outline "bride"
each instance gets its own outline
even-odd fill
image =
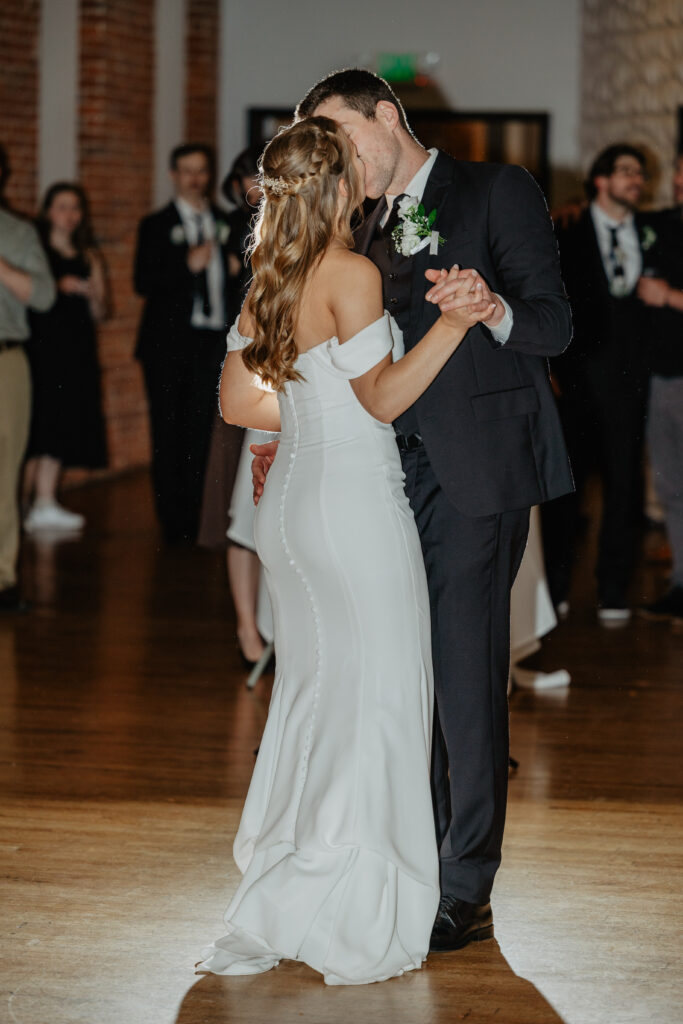
[[[326,984],[358,984],[383,980],[419,967],[426,956],[439,897],[438,863],[429,780],[432,704],[429,604],[420,544],[408,502],[391,422],[427,388],[473,324],[490,316],[492,307],[468,291],[467,279],[421,342],[404,357],[400,333],[383,310],[380,273],[369,260],[352,252],[351,222],[364,199],[364,168],[351,141],[332,120],[312,116],[285,129],[267,146],[262,159],[263,197],[251,256],[254,280],[237,323],[230,331],[220,390],[221,409],[227,422],[280,432],[280,445],[256,513],[255,534],[273,605],[277,664],[268,718],[234,846],[234,857],[243,877],[226,913],[227,934],[204,951],[201,969],[226,975],[266,972],[284,958],[303,961],[324,975]]]

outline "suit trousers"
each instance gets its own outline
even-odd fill
[[[28,439],[31,411],[31,381],[28,361],[23,346],[0,351],[0,590],[15,585],[17,581],[17,559],[19,546],[20,526],[18,498],[19,477]]]
[[[438,483],[424,447],[402,454],[406,491],[416,519],[426,565],[432,618],[432,641],[435,684],[435,711],[432,780],[442,893],[480,904],[487,902],[500,860],[507,799],[509,740],[507,691],[510,649],[510,591],[522,559],[528,533],[529,508],[481,517],[465,517],[451,504]]]
[[[143,365],[149,404],[153,446],[152,473],[156,510],[168,542],[197,539],[200,510],[211,429],[216,413],[220,367],[225,351],[225,337],[222,331],[188,330],[184,345],[172,347],[160,357],[145,360]]]
[[[544,505],[542,511],[547,577],[553,601],[556,605],[568,597],[574,563],[582,494],[587,475],[592,468],[597,468],[602,484],[602,510],[596,571],[599,601],[606,606],[616,606],[625,601],[634,568],[642,515],[642,453],[647,379],[643,371],[626,375],[609,364],[586,362],[582,375],[573,382],[563,383],[558,405],[577,490]]]

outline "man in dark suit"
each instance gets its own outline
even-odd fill
[[[644,222],[635,212],[644,185],[645,161],[642,152],[628,145],[614,145],[599,154],[588,173],[586,189],[590,204],[575,223],[558,233],[562,271],[574,315],[574,340],[567,353],[550,361],[560,392],[559,405],[578,492],[546,505],[543,514],[546,566],[552,598],[561,615],[566,614],[575,548],[581,490],[588,471],[595,463],[601,476],[603,504],[597,567],[598,619],[605,626],[625,625],[631,616],[627,592],[633,573],[642,509],[642,444],[648,376],[647,351],[649,324],[646,308],[637,296],[637,284],[647,262],[648,233]]]
[[[381,200],[357,234],[356,251],[367,254],[382,271],[385,305],[401,326],[407,350],[417,343],[446,307],[459,273],[497,307],[487,326],[474,327],[430,387],[395,425],[406,477],[405,484],[421,537],[430,591],[437,714],[433,758],[435,815],[440,853],[442,898],[432,937],[432,950],[455,949],[494,934],[489,897],[500,859],[507,793],[508,747],[509,594],[526,542],[530,506],[571,490],[572,480],[548,376],[546,356],[561,353],[571,338],[570,314],[559,273],[557,249],[545,203],[533,179],[522,168],[458,162],[441,152],[424,150],[408,129],[400,103],[384,80],[362,69],[335,73],[313,88],[298,107],[297,116],[326,115],[343,125],[365,166],[367,196]],[[404,193],[421,201],[435,233],[415,256],[402,256],[391,234],[399,212],[396,199]]]
[[[679,154],[676,160],[673,183],[676,206],[648,215],[652,245],[648,252],[651,276],[642,277],[638,286],[638,296],[650,308],[651,320],[649,359],[651,373],[647,425],[647,442],[656,493],[665,510],[666,524],[672,555],[671,581],[668,592],[639,610],[646,617],[669,620],[680,626],[683,622],[683,154]]]
[[[135,288],[146,300],[138,336],[136,355],[143,365],[151,420],[153,451],[152,474],[157,511],[167,542],[194,541],[197,533],[203,482],[211,427],[216,411],[216,396],[220,366],[224,355],[226,327],[230,313],[228,302],[227,240],[229,231],[224,214],[208,201],[212,178],[212,151],[207,146],[188,144],[173,149],[169,167],[175,191],[175,200],[140,223],[135,263]]]

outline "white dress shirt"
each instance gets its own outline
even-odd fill
[[[431,148],[427,151],[430,155],[428,159],[419,169],[404,190],[404,194],[421,202],[423,197],[427,182],[439,152],[436,148]],[[508,340],[513,324],[513,316],[511,308],[502,296],[497,295],[506,310],[501,322],[494,327],[488,328],[494,338],[498,343],[503,344]],[[387,194],[386,197],[388,209],[383,219],[384,224],[391,213],[396,196]]]
[[[612,255],[611,228],[618,229],[617,237],[619,262],[623,269],[624,294],[628,294],[633,291],[642,272],[643,261],[638,233],[632,212],[620,221],[615,221],[594,201],[590,207],[591,214],[604,267],[608,280],[612,284],[614,277]]]
[[[195,299],[191,319],[191,326],[198,329],[224,330],[226,315],[224,299],[224,272],[219,246],[217,242],[213,246],[211,258],[206,268],[209,301],[211,308],[211,316],[207,317],[203,312],[201,300],[198,295]],[[204,241],[213,241],[216,237],[216,224],[209,205],[200,210],[196,209],[181,197],[177,197],[174,201],[180,217],[188,244],[192,246],[198,245],[198,231],[200,220]]]

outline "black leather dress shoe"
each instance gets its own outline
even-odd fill
[[[471,942],[483,941],[494,937],[493,922],[490,903],[483,905],[472,904],[454,897],[442,896],[430,939],[430,952],[458,950]]]

